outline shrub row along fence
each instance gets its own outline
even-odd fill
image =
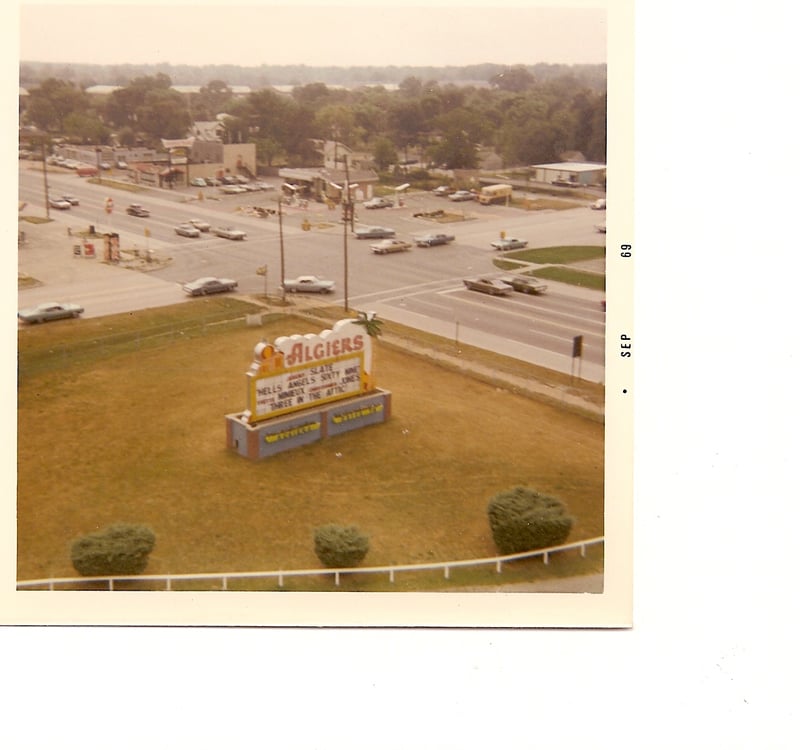
[[[117,582],[138,582],[154,584],[162,583],[165,591],[174,591],[174,584],[193,581],[219,582],[222,590],[228,590],[229,581],[261,579],[277,580],[278,586],[283,587],[287,579],[312,576],[332,576],[337,587],[343,574],[371,574],[388,575],[390,584],[395,582],[396,574],[401,572],[443,570],[445,580],[449,580],[451,570],[457,568],[476,567],[493,565],[497,574],[502,573],[504,563],[513,561],[541,557],[545,565],[549,564],[550,557],[554,554],[577,549],[584,558],[588,547],[604,544],[604,536],[563,545],[521,553],[485,558],[437,563],[430,563],[372,567],[330,568],[283,571],[259,571],[255,572],[151,575],[57,578],[17,581],[17,590],[35,589],[52,591],[61,587],[92,583],[105,585],[112,592]]]

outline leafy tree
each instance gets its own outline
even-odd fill
[[[142,573],[146,568],[149,555],[155,544],[155,535],[148,527],[138,524],[119,523],[110,526],[104,530],[87,535],[71,542],[71,557],[74,568],[82,575],[91,576],[136,575]]]
[[[30,101],[27,108],[27,118],[36,125],[45,130],[55,130],[63,132],[65,119],[69,115],[75,113],[82,113],[89,109],[89,101],[86,93],[70,83],[54,78],[49,78],[42,82],[41,86],[30,93]]]
[[[391,164],[397,162],[397,153],[390,139],[383,137],[378,137],[373,144],[373,157],[378,170],[383,171]]]
[[[342,526],[334,524],[328,524],[314,529],[314,546],[317,557],[326,567],[335,568],[354,567],[363,560],[369,549],[369,538],[355,526]]]
[[[567,539],[574,521],[567,513],[565,506],[560,500],[540,493],[530,488],[518,486],[499,493],[489,502],[488,513],[490,526],[495,544],[501,554],[511,554],[560,545]]]
[[[97,117],[90,114],[86,114],[75,112],[68,115],[64,118],[64,126],[63,131],[67,137],[77,142],[95,144],[107,143],[110,131]]]
[[[364,328],[368,336],[376,341],[382,333],[383,321],[379,319],[374,312],[359,312],[357,317],[354,322]],[[372,363],[372,372],[368,374],[373,385],[375,384],[376,358],[377,352],[373,350]]]
[[[532,88],[535,82],[535,78],[531,72],[521,65],[506,68],[506,69],[492,76],[489,80],[490,85],[499,89],[506,91],[522,91]]]

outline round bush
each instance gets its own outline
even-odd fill
[[[90,534],[73,541],[71,545],[71,557],[73,566],[82,576],[136,575],[142,573],[147,566],[148,556],[155,544],[155,535],[148,527],[136,524],[118,523],[101,531]]]
[[[363,560],[369,549],[369,538],[355,526],[342,526],[334,524],[329,524],[314,529],[314,544],[315,552],[320,561],[327,567],[335,568],[354,567]]]
[[[488,508],[489,521],[495,544],[501,554],[511,554],[560,545],[568,538],[574,521],[568,514],[564,504],[558,499],[541,494],[533,489],[522,487],[516,487],[497,494],[490,502]]]

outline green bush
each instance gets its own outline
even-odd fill
[[[334,524],[328,524],[314,529],[314,544],[315,552],[320,561],[327,567],[335,568],[354,567],[363,560],[369,549],[369,538],[355,526],[342,526]]]
[[[490,502],[488,508],[489,521],[495,544],[501,554],[511,554],[560,545],[568,538],[574,521],[568,514],[564,504],[558,499],[544,495],[532,489],[519,486],[497,494]]]
[[[120,523],[77,539],[71,543],[71,557],[73,566],[81,575],[90,576],[135,575],[142,573],[147,566],[148,556],[155,544],[155,535],[148,527],[136,524]]]

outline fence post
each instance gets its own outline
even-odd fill
[[[585,557],[586,555],[586,546],[585,544],[581,544],[580,547],[580,551],[581,557]]]
[[[496,562],[496,573],[500,574],[502,571],[502,561],[498,559]]]
[[[171,579],[169,575],[167,575],[165,579],[166,583],[166,591],[171,591]]]
[[[340,581],[339,572],[337,569],[335,572],[335,585],[338,586],[340,585]]]
[[[449,566],[445,565],[444,568],[444,575],[445,579],[449,580]]]
[[[108,579],[109,587],[109,591],[113,591],[114,589],[113,583],[113,579],[111,578]]]
[[[283,575],[284,574],[280,573],[278,575],[278,581],[279,587],[283,588]]]
[[[543,560],[545,565],[548,565],[549,563],[549,555],[547,551],[546,550],[543,554]]]
[[[222,578],[222,590],[225,591],[227,590],[227,578],[228,577],[224,576]]]
[[[390,583],[394,583],[394,569],[392,568],[390,568],[389,573],[389,577]]]

